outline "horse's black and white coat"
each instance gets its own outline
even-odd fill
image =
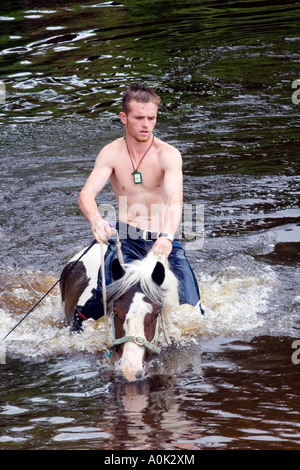
[[[178,283],[177,279],[170,269],[166,258],[159,259],[152,251],[142,260],[137,260],[127,265],[121,266],[116,259],[112,266],[114,281],[107,289],[107,299],[109,310],[114,311],[115,319],[115,332],[117,339],[123,336],[139,338],[143,338],[148,341],[152,341],[159,312],[161,309],[165,315],[167,309],[179,305],[178,288]],[[91,299],[93,289],[97,288],[98,273],[101,260],[100,248],[97,243],[84,256],[62,279],[61,286],[61,292],[65,315],[65,324],[70,325],[74,317],[74,312],[82,312],[84,317],[98,319],[103,313],[103,306],[100,299]],[[127,380],[131,381],[143,376],[144,370],[145,347],[133,341],[124,343],[119,349],[121,356],[119,364],[121,370]],[[80,256],[83,251],[77,254],[64,269],[65,270]],[[88,305],[92,305],[91,313],[88,312]],[[95,306],[97,311],[92,311]]]
[[[101,260],[99,244],[95,244],[82,258],[81,260],[76,263],[72,269],[70,269],[71,265],[83,254],[86,248],[78,253],[67,263],[62,272],[60,286],[62,302],[64,307],[65,321],[65,326],[70,326],[74,318],[74,311],[76,307],[83,307],[90,298],[91,298],[93,289],[97,289],[98,274]]]

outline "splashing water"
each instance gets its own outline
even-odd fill
[[[199,283],[205,315],[200,315],[198,307],[194,308],[188,305],[183,305],[178,309],[173,308],[165,319],[169,336],[174,344],[192,340],[204,334],[212,334],[244,332],[257,328],[264,323],[263,315],[267,310],[269,300],[276,285],[276,277],[269,267],[259,273],[248,274],[244,272],[242,267],[236,267],[232,265],[220,270],[216,273],[206,273],[201,276]],[[68,328],[64,327],[64,316],[58,287],[56,287],[43,301],[9,336],[5,341],[7,351],[11,356],[26,359],[44,359],[51,356],[66,355],[82,352],[89,354],[96,354],[105,350],[105,322],[104,318],[97,321],[91,320],[84,322],[84,328],[81,334],[70,334]],[[24,316],[35,303],[55,281],[54,277],[30,270],[20,272],[11,271],[1,275],[4,288],[1,296],[2,300],[2,307],[0,311],[0,334],[3,338]],[[164,333],[161,329],[159,336],[160,344],[165,345]]]

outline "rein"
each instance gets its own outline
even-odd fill
[[[69,267],[60,277],[54,284],[44,295],[26,314],[3,338],[4,341],[20,324],[44,299],[60,282],[66,275],[80,260],[94,245],[96,242],[96,240],[93,240],[93,241],[84,251],[77,260],[74,261]]]
[[[139,346],[143,346],[152,351],[158,354],[161,352],[161,348],[157,347],[154,343],[156,342],[158,333],[158,324],[157,322],[155,335],[153,340],[149,343],[144,337],[136,336],[126,336],[118,339],[114,339],[114,342],[110,345],[108,345],[108,326],[107,303],[107,295],[105,278],[104,249],[103,242],[100,242],[101,261],[102,281],[103,303],[105,322],[105,328],[106,344],[109,349],[113,348],[113,347],[126,342],[133,342]],[[66,275],[95,244],[96,240],[95,239],[69,267],[43,296],[26,314],[3,338],[4,341],[20,324],[44,299],[61,281]],[[118,232],[114,229],[111,230],[116,236],[117,240],[116,245],[118,257],[120,264],[124,264],[120,241]],[[164,322],[162,312],[161,313],[161,322],[167,344],[171,344]],[[115,335],[114,328],[114,321],[113,324],[113,332]]]
[[[101,265],[102,284],[103,302],[104,313],[105,323],[105,337],[106,345],[108,349],[112,349],[114,347],[127,342],[133,342],[139,346],[144,346],[149,350],[157,354],[160,354],[162,348],[155,346],[154,342],[156,344],[158,333],[158,321],[156,327],[156,331],[153,340],[150,342],[146,340],[146,338],[138,336],[125,336],[118,339],[114,339],[113,343],[109,345],[108,336],[108,326],[107,303],[107,296],[105,276],[105,271],[104,248],[102,240],[100,243]],[[118,232],[114,229],[111,230],[116,236],[117,241],[116,244],[117,252],[119,261],[122,266],[124,263],[121,248],[121,244]],[[167,344],[170,345],[171,343],[166,327],[163,317],[163,315],[160,311],[161,323],[162,327]],[[114,338],[115,334],[114,321],[112,321],[112,326]]]
[[[108,326],[107,303],[107,296],[105,276],[105,271],[104,248],[104,244],[101,240],[100,245],[101,266],[102,284],[103,306],[104,310],[105,326],[105,336],[106,344],[108,347]],[[118,232],[115,229],[111,228],[111,230],[116,236],[117,241],[116,244],[117,252],[119,261],[122,266],[124,263],[123,257],[121,249],[121,244]]]

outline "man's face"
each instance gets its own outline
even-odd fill
[[[155,103],[149,102],[148,103],[138,102],[133,99],[130,103],[130,110],[128,114],[121,112],[120,115],[121,120],[125,126],[128,134],[132,137],[138,142],[146,142],[152,134],[154,128],[156,123],[158,107]]]

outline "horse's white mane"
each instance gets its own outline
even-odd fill
[[[152,273],[158,260],[158,258],[150,252],[143,260],[136,260],[128,264],[123,265],[125,272],[124,276],[120,279],[108,286],[108,299],[110,303],[120,297],[132,287],[137,284],[139,284],[143,293],[154,303],[162,305],[167,292],[163,285],[159,287],[152,279]],[[164,264],[166,271],[170,268]]]

